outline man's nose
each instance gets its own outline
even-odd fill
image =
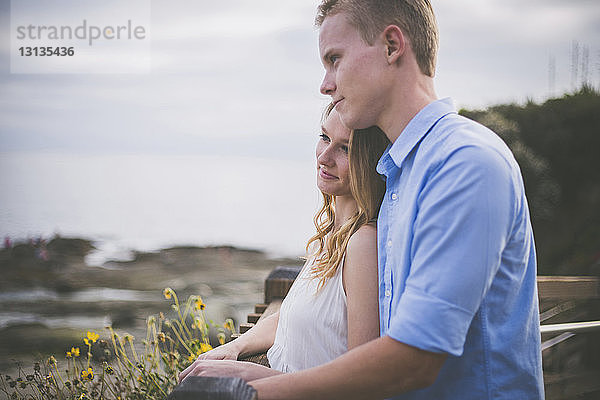
[[[335,92],[336,88],[335,82],[331,73],[326,72],[323,79],[322,83],[320,87],[320,93],[331,96]]]

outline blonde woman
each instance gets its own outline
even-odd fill
[[[344,127],[336,110],[330,105],[327,109],[316,149],[317,171],[317,185],[323,196],[323,203],[315,218],[316,233],[307,243],[307,261],[282,304],[279,312],[266,318],[237,339],[202,355],[180,375],[180,381],[189,375],[220,376],[238,376],[248,381],[287,372],[293,372],[329,362],[352,348],[379,337],[376,219],[385,189],[384,183],[376,171],[376,163],[390,141],[377,127],[352,132]],[[271,368],[252,363],[235,361],[238,357],[268,351],[267,355]]]

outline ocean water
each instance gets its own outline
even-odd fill
[[[88,257],[88,264],[99,265],[108,259],[127,259],[132,250],[149,251],[175,245],[230,245],[263,250],[276,256],[301,256],[306,241],[313,231],[312,219],[321,199],[315,186],[315,171],[313,162],[288,161],[256,158],[201,156],[113,155],[85,155],[33,153],[0,153],[0,236],[21,239],[42,236],[48,238],[55,234],[92,239],[99,250]]]

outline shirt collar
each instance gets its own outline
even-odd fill
[[[388,155],[396,166],[400,168],[404,160],[410,152],[441,118],[449,114],[456,112],[453,102],[451,98],[444,98],[433,102],[424,107],[408,124],[393,144],[390,145],[383,154],[377,168],[378,172],[383,173],[386,168],[383,164],[384,159],[388,159]]]

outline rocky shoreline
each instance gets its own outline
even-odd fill
[[[65,350],[80,342],[86,330],[96,330],[103,336],[107,336],[104,325],[111,325],[118,330],[123,330],[139,338],[145,337],[146,318],[153,314],[169,312],[171,303],[162,297],[162,291],[166,286],[174,289],[182,300],[193,294],[202,296],[206,304],[208,317],[218,322],[231,317],[238,321],[251,311],[254,304],[262,301],[264,279],[276,265],[299,265],[300,259],[272,259],[260,251],[225,246],[207,247],[173,247],[150,253],[136,252],[132,261],[109,261],[98,267],[86,266],[85,257],[94,249],[93,242],[85,239],[55,237],[47,241],[40,240],[11,244],[0,251],[0,268],[3,278],[0,282],[0,372],[14,371],[14,360],[24,361],[24,367],[28,366],[26,361],[52,354],[60,357]]]

